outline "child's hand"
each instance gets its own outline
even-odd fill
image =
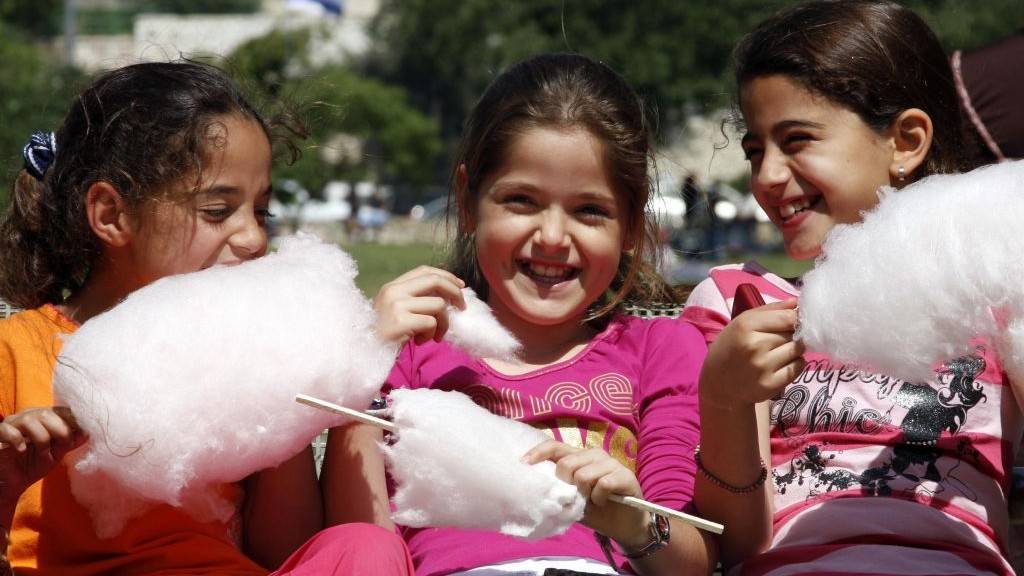
[[[447,308],[450,304],[464,310],[465,305],[461,290],[466,285],[463,281],[449,272],[434,267],[420,266],[400,276],[382,287],[374,299],[374,308],[378,316],[377,333],[383,341],[403,343],[413,337],[418,344],[431,339],[439,342],[448,329]]]
[[[574,484],[587,501],[582,524],[615,540],[626,547],[642,547],[649,539],[649,513],[610,501],[609,496],[613,494],[643,498],[641,488],[635,474],[601,449],[581,449],[550,439],[534,447],[523,456],[523,461],[531,465],[546,460],[555,461],[557,477],[565,482]]]
[[[69,408],[60,406],[49,408],[38,408],[26,410],[4,418],[0,425],[0,507],[13,507],[25,489],[46,475],[67,453],[83,443],[87,437],[79,428]]]
[[[805,350],[803,344],[792,339],[798,318],[795,299],[765,305],[742,313],[726,326],[710,347],[700,377],[700,395],[706,400],[725,407],[741,404],[755,404],[773,397],[802,371],[804,364],[802,356]]]

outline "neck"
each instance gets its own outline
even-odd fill
[[[89,276],[82,288],[57,307],[63,315],[80,324],[108,310],[123,300],[133,290],[127,289],[123,281],[117,281],[118,275],[112,273],[108,267],[99,264],[90,272]]]
[[[595,335],[595,330],[582,323],[583,316],[553,325],[540,325],[529,322],[511,313],[502,314],[495,311],[498,319],[518,340],[522,346],[519,358],[519,365],[528,369],[545,366],[567,359],[583,348]]]

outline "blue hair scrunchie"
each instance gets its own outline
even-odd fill
[[[37,131],[32,134],[28,142],[23,149],[24,168],[36,179],[42,181],[45,173],[55,159],[57,148],[54,132]]]

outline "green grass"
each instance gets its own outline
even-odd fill
[[[342,246],[355,259],[359,267],[359,274],[355,282],[363,292],[370,298],[374,297],[382,285],[409,270],[422,264],[438,265],[444,260],[443,247],[430,244],[384,245],[369,243]],[[743,262],[754,258],[771,271],[785,278],[798,276],[811,267],[812,261],[800,262],[791,260],[782,253],[765,253],[754,255],[738,254],[722,262]]]
[[[368,298],[374,297],[382,285],[419,265],[439,265],[443,260],[443,248],[429,244],[385,245],[370,243],[343,245],[343,249],[357,261],[359,272],[355,282]]]
[[[731,261],[740,262],[755,259],[769,270],[784,278],[792,278],[797,277],[808,271],[813,265],[814,260],[796,261],[791,259],[783,253],[764,253],[755,255],[747,255]]]

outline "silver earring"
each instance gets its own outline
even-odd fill
[[[899,182],[904,182],[906,179],[906,173],[905,168],[901,163],[897,169],[897,178]]]

